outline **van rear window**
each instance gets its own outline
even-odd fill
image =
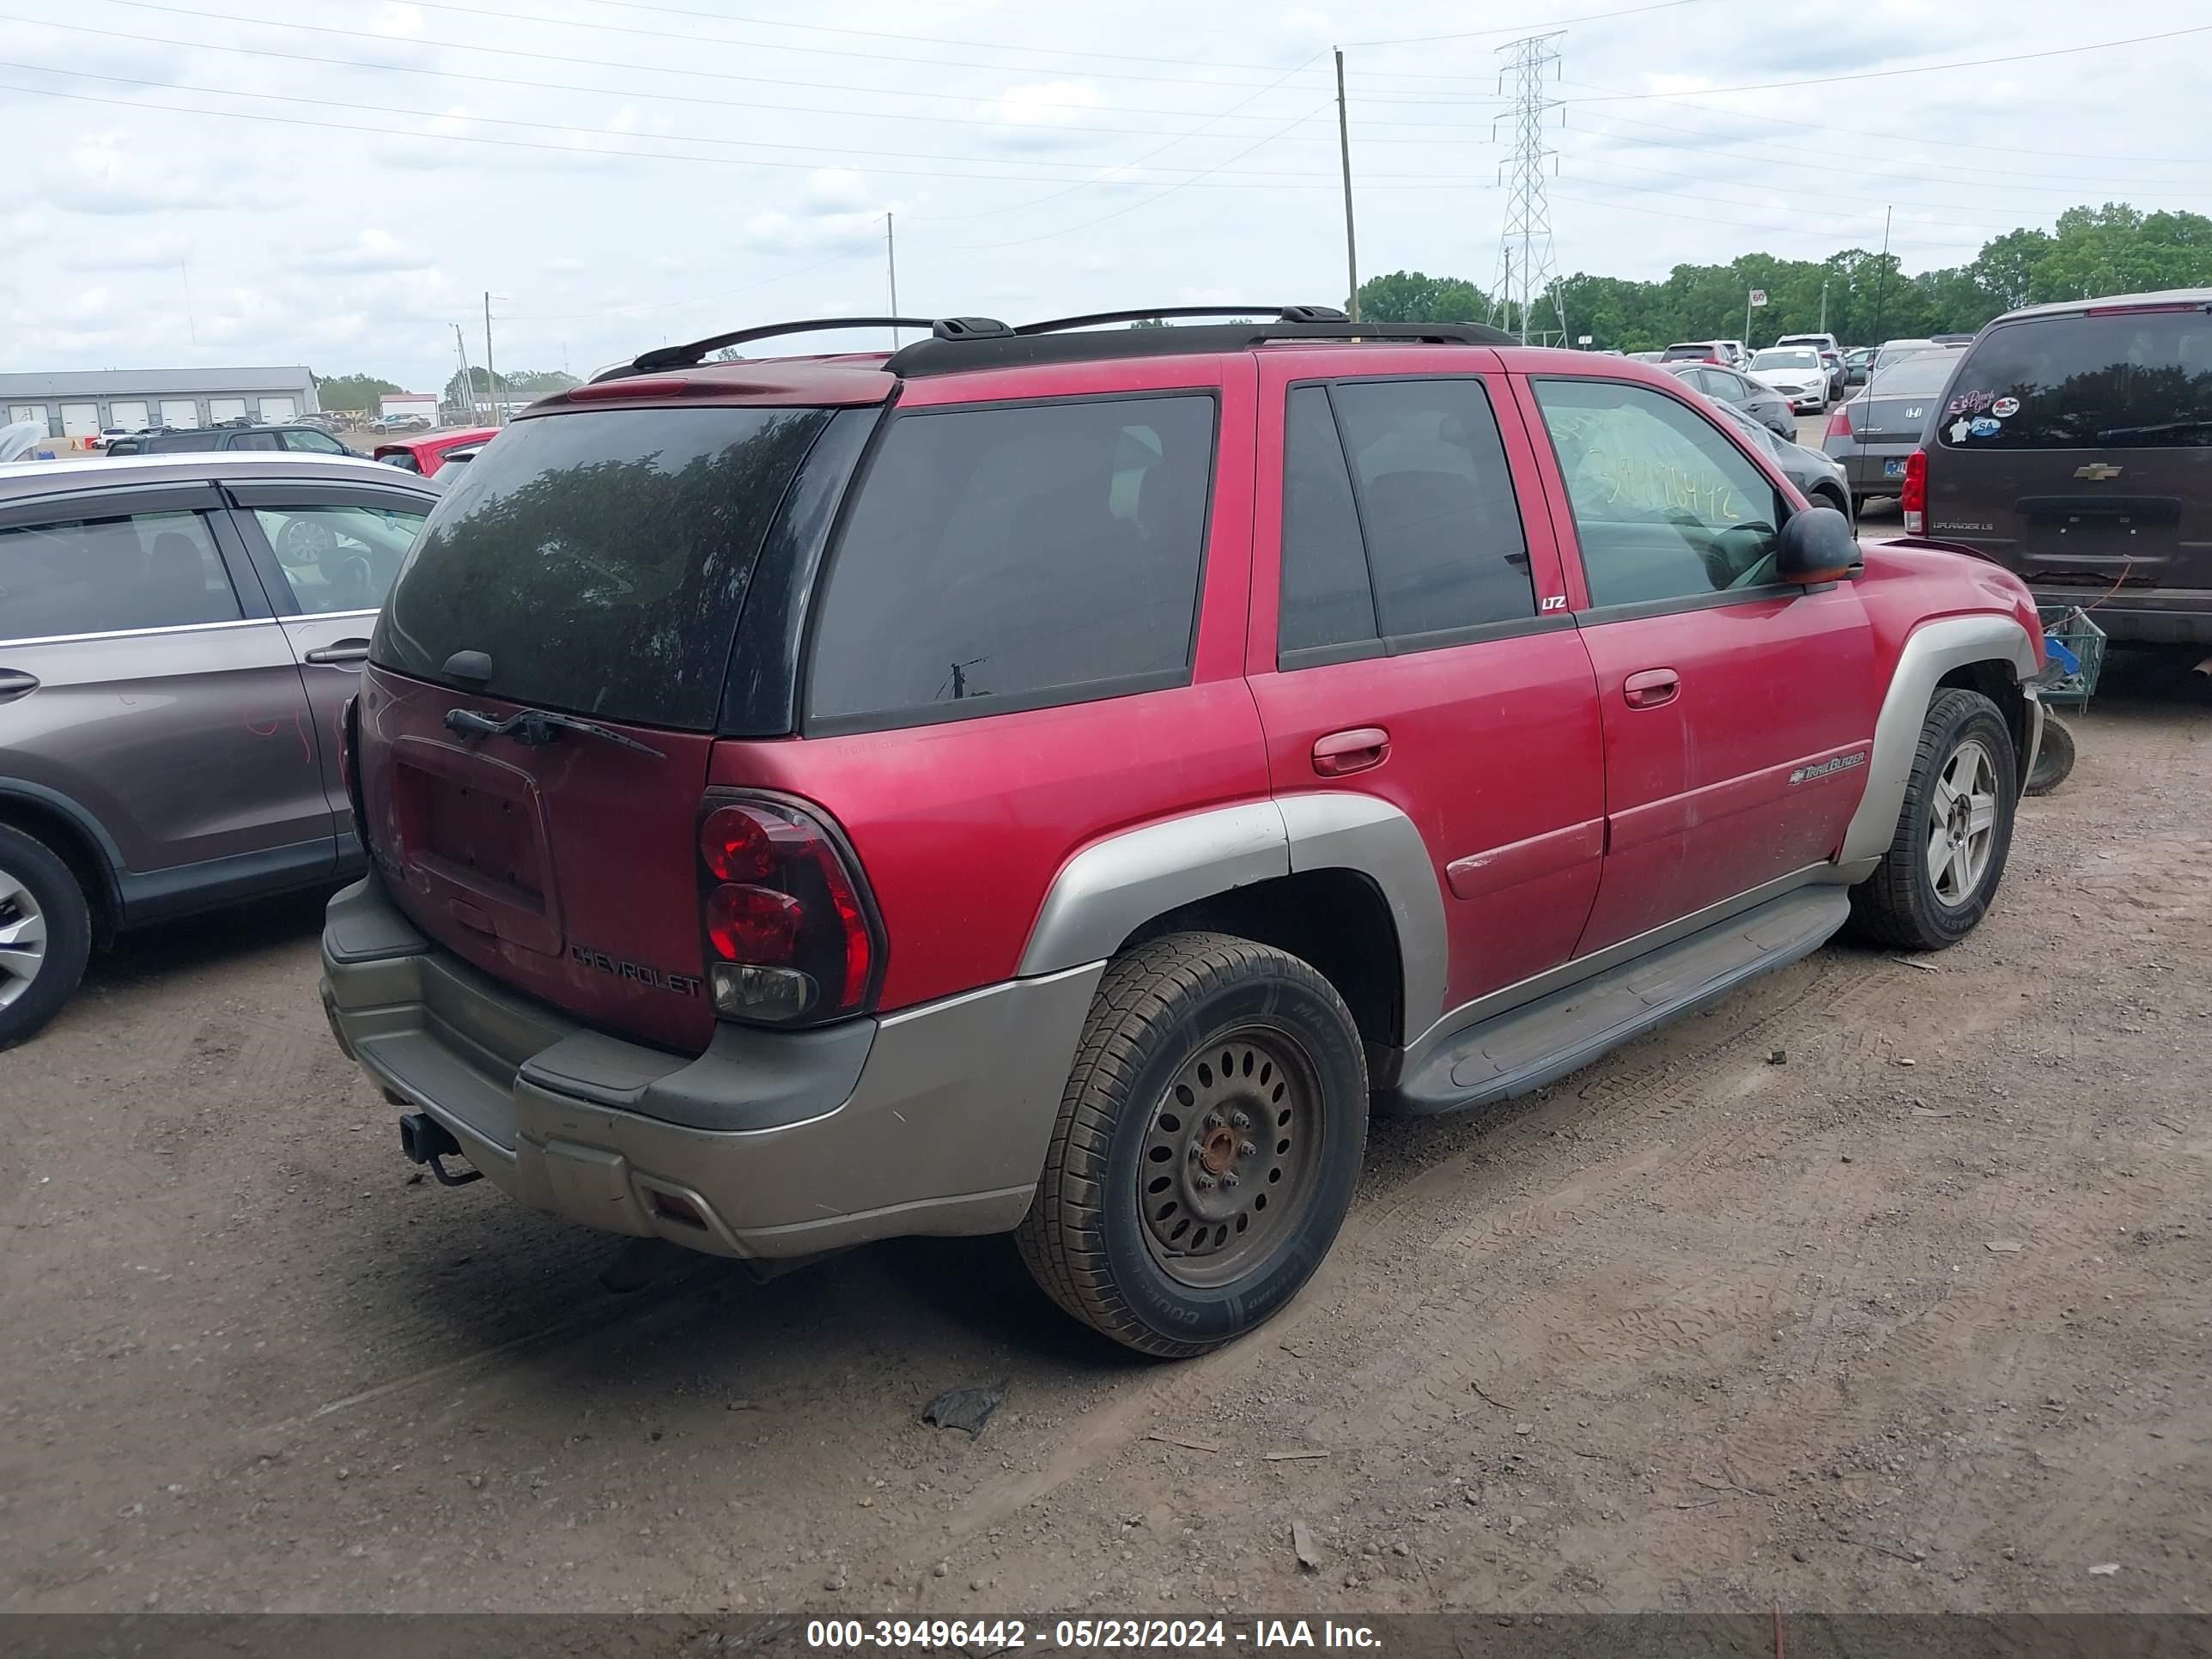
[[[2130,312],[2029,320],[1992,328],[1972,348],[1944,405],[1938,437],[1948,447],[1968,449],[2154,448],[2212,446],[2212,312],[2196,306],[2186,310]]]
[[[513,702],[646,725],[700,730],[714,727],[742,607],[758,550],[791,481],[830,415],[819,409],[699,407],[563,413],[518,422],[452,479],[401,569],[373,639],[372,661],[407,674]],[[447,660],[463,651],[487,653],[493,667],[488,682],[448,677]]]

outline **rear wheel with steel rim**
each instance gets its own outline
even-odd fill
[[[1109,964],[1086,1020],[1036,1199],[1016,1237],[1032,1276],[1063,1309],[1129,1346],[1171,1358],[1200,1353],[1258,1326],[1287,1304],[1318,1265],[1341,1224],[1356,1183],[1365,1139],[1367,1079],[1359,1032],[1334,988],[1310,965],[1280,951],[1226,935],[1185,933],[1149,941]]]
[[[1938,692],[1928,711],[1893,842],[1875,872],[1852,890],[1852,917],[1856,931],[1881,943],[1922,951],[1955,944],[1978,924],[1995,893],[2008,855],[2020,789],[2011,734],[1996,705],[1978,692],[1955,687]]]
[[[20,830],[0,824],[0,1048],[27,1037],[52,1019],[76,987],[90,950],[90,920],[85,897],[69,866],[44,842]]]

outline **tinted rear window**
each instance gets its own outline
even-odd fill
[[[374,635],[372,660],[406,673],[507,700],[642,724],[702,730],[713,726],[740,612],[758,549],[794,473],[830,416],[820,410],[708,408],[607,410],[544,416],[515,423],[475,463],[456,472],[400,573]],[[443,665],[461,650],[488,653],[494,669],[489,683],[450,680]]]
[[[1090,699],[1181,683],[1188,669],[1212,459],[1215,403],[1208,395],[1166,396],[903,414],[890,427],[849,509],[824,585],[811,669],[810,720],[842,725],[894,725]]]
[[[223,447],[224,434],[214,431],[191,431],[153,435],[145,441],[145,453],[215,451]]]
[[[1910,356],[1881,368],[1872,375],[1869,396],[1931,396],[1942,391],[1957,366],[1960,355],[1950,351],[1938,351]]]
[[[2021,322],[1993,328],[1972,348],[1946,406],[1941,437],[1947,445],[1972,448],[2144,448],[2212,446],[2212,308],[2195,306],[2185,311],[2124,313]]]

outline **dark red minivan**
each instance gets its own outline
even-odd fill
[[[2044,305],[2008,313],[1987,326],[1965,354],[1931,417],[1905,494],[1907,532],[1971,548],[2022,576],[2043,604],[2092,605],[2105,633],[2118,641],[2212,647],[2212,289],[2191,289]]]

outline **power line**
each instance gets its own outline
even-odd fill
[[[653,89],[649,91],[481,74],[429,65],[374,63],[279,49],[158,36],[1,13],[0,21],[141,45],[156,45],[286,62],[314,64],[361,73],[401,74],[481,85],[559,92],[623,100],[641,98],[730,110],[730,98]],[[744,106],[748,111],[823,114],[845,120],[886,120],[981,127],[1000,133],[1026,131],[1016,124],[978,117],[777,103],[749,98]],[[973,107],[980,100],[973,95],[863,88],[838,83],[799,82],[786,78],[771,83],[873,96],[881,94],[953,102]],[[1079,131],[1139,136],[1176,136],[1164,130],[1056,122],[1048,130],[1054,133]],[[1418,129],[1472,130],[1478,124],[1409,121],[1370,122],[1363,125]],[[1064,100],[1033,100],[1026,106],[1041,110],[1090,111],[1097,106]],[[1121,106],[1121,112],[1188,118],[1194,110]],[[1276,118],[1264,115],[1223,115],[1215,118],[1255,121]]]
[[[2212,23],[2135,37],[1984,58],[1727,87],[1691,89],[1684,92],[1611,93],[1562,100],[1576,105],[1628,100],[1659,100],[1692,96],[1710,96],[1885,79],[2071,56],[2210,33]],[[139,0],[117,0],[117,3],[139,3]]]
[[[607,129],[474,114],[455,116],[442,111],[359,103],[325,98],[270,94],[106,74],[0,59],[0,69],[9,69],[174,92],[293,104],[430,120],[453,120],[604,138],[641,137],[672,142],[749,149],[784,149],[834,156],[888,156],[902,159],[969,161],[1000,166],[999,157],[969,155],[942,155],[908,149],[884,150],[799,144],[779,140],[750,140],[671,133],[629,135]],[[1150,156],[1126,165],[1055,161],[1046,158],[1007,157],[1003,165],[1079,169],[1092,173],[1127,170],[1145,166]],[[1259,178],[1330,179],[1334,173],[1264,172],[1231,176]],[[943,175],[1005,179],[1010,182],[1043,182],[1036,174]],[[224,112],[185,110],[162,105],[133,106],[184,113],[221,114]],[[1152,171],[1197,173],[1198,167],[1175,166],[1148,168]],[[435,138],[449,135],[402,132],[389,136]],[[617,156],[641,154],[625,149],[593,152]],[[808,163],[810,170],[823,164]]]
[[[1556,32],[1569,25],[1638,15],[1705,3],[1705,0],[1655,0],[1651,3],[1618,9],[1525,22],[1473,31],[1346,42],[1348,46],[1375,47],[1432,43],[1516,33],[1529,28]]]
[[[409,37],[409,44],[556,63],[756,84],[820,86],[823,84],[663,64],[621,64],[507,46],[495,46]],[[144,10],[253,27],[274,27],[392,44],[393,37],[373,32],[182,8],[149,0],[109,0],[109,3]],[[712,44],[746,46],[747,50],[795,52],[890,61],[911,68],[918,66],[911,58],[837,51],[830,49],[727,41],[702,43],[698,37],[665,31],[626,29],[612,25],[573,22],[562,26],[680,40],[692,46]],[[1249,88],[1252,82],[1224,82],[1208,76],[1168,76],[1119,71],[1086,70],[1088,78],[1123,80],[1146,83]],[[550,21],[447,3],[445,0],[420,0],[425,9],[465,12],[511,22],[544,23]],[[951,59],[932,59],[930,66],[973,68],[1006,75],[1010,66]],[[839,86],[837,89],[878,94],[913,95],[894,88]]]

